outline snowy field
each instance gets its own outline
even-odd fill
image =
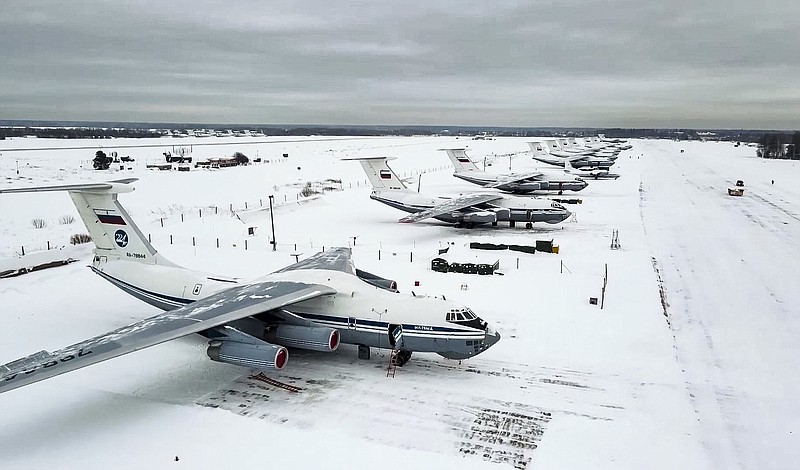
[[[391,379],[386,376],[388,351],[374,351],[371,361],[357,360],[355,347],[344,345],[332,354],[292,352],[286,368],[270,376],[303,389],[295,394],[251,379],[251,371],[207,359],[203,337],[186,337],[0,395],[0,469],[60,468],[374,468],[399,465],[409,468],[564,468],[762,469],[795,468],[800,460],[800,378],[800,288],[800,164],[759,160],[752,148],[723,143],[638,141],[618,159],[619,180],[595,181],[578,194],[584,204],[567,206],[575,216],[559,225],[457,229],[434,220],[415,224],[396,223],[403,213],[371,200],[360,164],[340,161],[343,157],[389,155],[393,169],[425,194],[452,195],[478,188],[455,178],[442,148],[468,146],[468,155],[500,172],[534,169],[524,139],[506,138],[484,141],[439,137],[305,138],[293,139],[177,139],[77,141],[18,139],[0,141],[0,187],[137,177],[136,190],[119,198],[158,250],[177,264],[221,274],[252,278],[332,246],[352,246],[357,267],[397,280],[401,292],[440,294],[469,306],[498,330],[503,340],[483,354],[461,363],[419,353]],[[40,350],[54,350],[158,312],[90,272],[90,247],[68,245],[69,235],[85,231],[66,193],[0,195],[0,271],[45,259],[71,256],[80,262],[0,281],[0,365]],[[432,272],[429,263],[442,246],[466,260],[478,256],[467,247],[470,241],[519,244],[552,239],[560,254],[497,252],[502,277]],[[145,169],[174,146],[189,147],[194,159],[240,152],[266,161],[245,167],[183,172]],[[97,144],[137,160],[120,171],[88,171]],[[744,197],[728,197],[726,188],[739,178],[747,183]],[[277,251],[272,252],[268,196],[273,195]],[[603,310],[587,301],[600,296],[606,265],[609,279]],[[323,193],[307,197],[298,195],[309,182]],[[610,250],[611,234],[618,229],[622,249]],[[55,146],[75,146],[75,150],[35,150]],[[32,219],[42,219],[47,226],[36,230]],[[191,146],[192,142],[226,145]]]

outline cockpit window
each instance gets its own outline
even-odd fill
[[[451,310],[447,313],[446,317],[446,321],[451,322],[468,322],[474,320],[478,318],[470,309],[466,308],[465,309],[455,310]]]
[[[473,328],[486,331],[487,324],[476,315],[473,311],[468,308],[462,308],[460,309],[453,309],[446,313],[446,321],[452,323],[465,327]]]

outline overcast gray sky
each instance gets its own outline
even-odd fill
[[[525,2],[452,0],[352,1],[317,0],[293,1],[137,0],[9,1],[0,8],[0,119],[39,119],[214,123],[393,124],[532,126],[764,128],[800,129],[800,0],[590,1],[573,0]]]

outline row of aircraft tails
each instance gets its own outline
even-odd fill
[[[469,157],[464,148],[441,149],[446,153],[454,168],[454,176],[465,181],[481,186],[483,190],[451,197],[425,195],[409,189],[387,163],[393,158],[383,156],[346,158],[360,163],[373,188],[371,199],[411,214],[400,219],[405,224],[432,218],[461,227],[470,228],[479,225],[497,226],[499,222],[507,222],[511,227],[521,222],[529,229],[533,223],[542,222],[553,224],[566,220],[571,214],[560,202],[537,196],[554,193],[561,194],[565,191],[582,191],[588,184],[585,178],[604,179],[615,179],[620,176],[607,170],[613,165],[620,151],[631,147],[621,142],[598,141],[590,150],[594,152],[602,149],[608,156],[601,157],[575,146],[566,156],[552,155],[553,149],[560,144],[557,139],[529,142],[533,160],[559,167],[539,168],[527,172],[502,175],[481,170]]]
[[[449,359],[464,360],[482,353],[500,340],[500,334],[468,307],[443,298],[400,294],[395,281],[355,268],[349,247],[333,248],[256,279],[246,280],[216,275],[180,267],[157,252],[119,201],[117,195],[134,191],[135,177],[110,182],[0,189],[0,193],[68,192],[95,246],[90,270],[138,300],[165,311],[109,332],[54,351],[41,351],[0,366],[0,393],[188,335],[199,334],[208,340],[207,356],[212,360],[260,370],[283,369],[288,364],[289,348],[334,352],[342,342],[359,346],[359,357],[369,357],[370,348],[390,349],[393,365],[403,366],[414,352],[435,353]],[[431,218],[462,226],[523,222],[529,228],[533,222],[559,223],[571,214],[561,204],[546,198],[517,195],[542,191],[581,191],[587,184],[569,165],[584,155],[573,155],[561,171],[544,170],[512,175],[493,175],[480,171],[462,149],[445,149],[455,168],[455,176],[489,189],[453,197],[426,196],[410,190],[388,165],[388,157],[357,157],[374,188],[370,198],[409,213],[401,222],[414,222]],[[602,142],[596,148],[622,147],[620,142]]]

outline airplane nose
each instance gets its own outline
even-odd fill
[[[501,337],[499,333],[490,328],[487,328],[486,333],[484,340],[485,348],[487,349],[495,344],[500,341]]]

